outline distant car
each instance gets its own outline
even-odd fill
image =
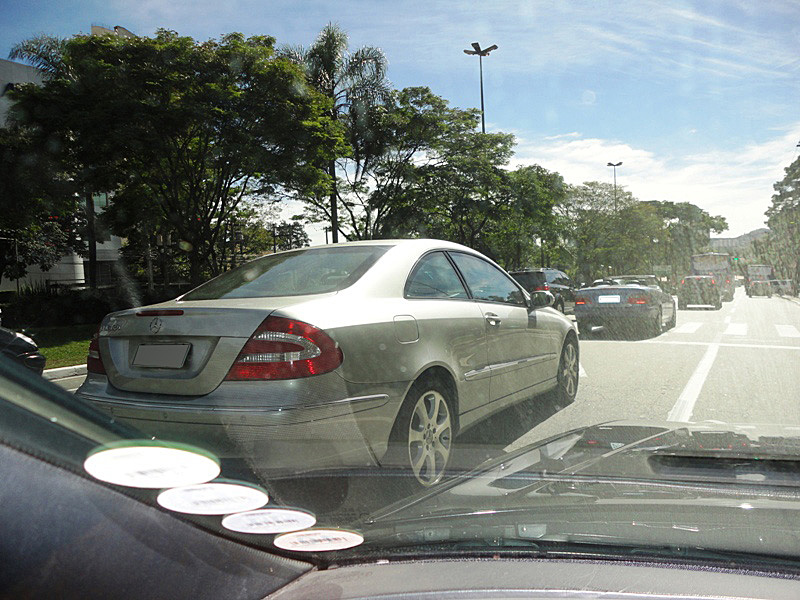
[[[46,363],[46,359],[39,351],[36,342],[24,334],[0,327],[0,354],[40,375],[42,374]]]
[[[748,291],[748,296],[762,296],[771,297],[773,292],[773,287],[769,280],[755,280],[750,282],[750,285]]]
[[[702,306],[711,306],[718,310],[722,308],[724,289],[716,280],[714,276],[686,276],[681,279],[677,294],[678,298],[678,307],[682,310],[686,309],[689,305]]]
[[[771,280],[770,283],[772,287],[773,292],[779,295],[793,295],[793,288],[794,288],[792,280],[786,279],[780,280]]]
[[[582,336],[589,334],[597,327],[604,327],[626,331],[643,330],[653,338],[665,330],[675,326],[677,311],[673,297],[661,289],[655,275],[624,275],[596,280],[591,287],[582,289],[576,294],[575,315],[579,330]]]
[[[89,349],[86,379],[76,395],[154,437],[199,445],[223,457],[241,455],[242,448],[262,462],[256,467],[273,475],[347,466],[390,465],[408,469],[423,487],[440,481],[447,467],[456,434],[502,408],[552,390],[564,405],[574,400],[578,383],[578,339],[572,322],[550,307],[552,296],[544,291],[532,298],[500,267],[474,250],[449,242],[421,239],[356,242],[294,250],[261,257],[217,277],[173,301],[107,315]]]
[[[570,314],[574,312],[575,292],[578,286],[561,270],[550,268],[540,268],[511,271],[510,275],[531,294],[541,291],[550,291],[555,298],[554,308],[565,314]]]

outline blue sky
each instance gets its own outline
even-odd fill
[[[617,181],[640,199],[689,201],[728,218],[733,236],[762,226],[774,183],[797,154],[800,128],[800,3],[795,0],[666,2],[662,0],[629,2],[533,0],[481,2],[421,0],[275,0],[170,0],[54,2],[0,0],[0,57],[6,57],[12,44],[40,32],[66,36],[89,31],[91,25],[122,25],[138,35],[150,35],[160,26],[202,40],[232,31],[272,35],[281,43],[308,45],[326,22],[336,21],[350,33],[351,48],[372,44],[383,48],[390,62],[389,78],[396,87],[425,84],[460,108],[479,106],[478,60],[461,52],[473,41],[500,46],[484,63],[487,130],[515,133],[518,143],[515,165],[536,163],[561,173],[570,184],[589,180],[612,181],[607,162],[623,161]]]

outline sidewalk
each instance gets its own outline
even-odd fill
[[[85,378],[87,370],[85,364],[51,369],[46,369],[43,373],[43,377],[71,392],[76,390],[81,384]]]

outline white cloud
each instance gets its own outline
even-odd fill
[[[537,164],[562,174],[568,183],[577,184],[587,181],[612,181],[612,171],[605,163],[622,161],[623,165],[617,168],[617,183],[634,194],[639,200],[663,200],[692,202],[713,214],[725,216],[731,229],[724,235],[738,235],[763,226],[765,210],[769,207],[773,190],[772,185],[783,177],[783,169],[797,157],[795,145],[800,137],[800,123],[794,123],[764,143],[751,144],[741,148],[718,150],[686,156],[663,156],[647,149],[612,140],[576,137],[572,134],[534,140],[520,139],[513,165]]]

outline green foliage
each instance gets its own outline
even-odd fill
[[[779,277],[800,281],[800,156],[784,169],[784,178],[773,185],[775,193],[772,197],[772,204],[766,212],[770,233],[765,239],[753,241],[751,253],[755,262],[773,265]]]
[[[170,229],[176,234],[189,258],[190,277],[194,283],[217,270],[211,255],[228,219],[247,193],[265,195],[281,184],[313,194],[328,190],[326,174],[316,166],[333,156],[342,141],[338,129],[325,114],[330,102],[306,85],[302,72],[289,61],[275,57],[272,38],[258,36],[245,39],[241,34],[228,34],[218,41],[198,42],[161,29],[154,38],[121,38],[113,36],[76,37],[67,42],[63,58],[71,77],[51,77],[42,87],[22,86],[16,94],[18,118],[55,138],[75,163],[83,167],[74,177],[90,189],[114,191],[115,217],[110,221],[126,236],[132,227]]]
[[[351,142],[359,129],[361,120],[375,107],[389,101],[391,89],[386,78],[388,63],[384,54],[379,48],[367,46],[350,53],[347,33],[337,25],[328,23],[322,30],[310,48],[286,47],[281,50],[281,55],[303,68],[308,84],[329,100],[327,115],[335,121],[345,126]],[[325,167],[333,185],[326,199],[323,193],[301,193],[300,198],[308,202],[312,211],[309,220],[318,222],[323,219],[331,223],[333,240],[337,241],[339,232],[344,233],[338,216],[341,200],[338,190],[336,158],[350,156],[350,149],[340,145],[328,161],[314,163],[321,168]],[[357,226],[354,237],[359,238]]]
[[[0,128],[0,278],[19,278],[25,275],[29,266],[36,265],[45,270],[50,269],[69,249],[82,250],[82,245],[77,235],[82,225],[74,195],[74,189],[66,178],[51,154],[44,150],[42,141],[37,139],[30,130],[20,127]]]
[[[3,326],[19,329],[30,327],[42,327],[85,324],[98,324],[106,314],[113,311],[132,307],[130,300],[117,290],[66,290],[44,289],[34,287],[14,296],[3,310]]]
[[[670,265],[673,278],[689,272],[691,255],[707,250],[710,232],[720,233],[728,227],[724,217],[713,216],[693,204],[658,201],[639,202],[627,191],[605,183],[589,182],[571,187],[565,204],[559,209],[569,227],[568,236],[574,255],[574,269],[582,281],[589,281],[610,271],[617,273],[652,272],[654,265]]]

